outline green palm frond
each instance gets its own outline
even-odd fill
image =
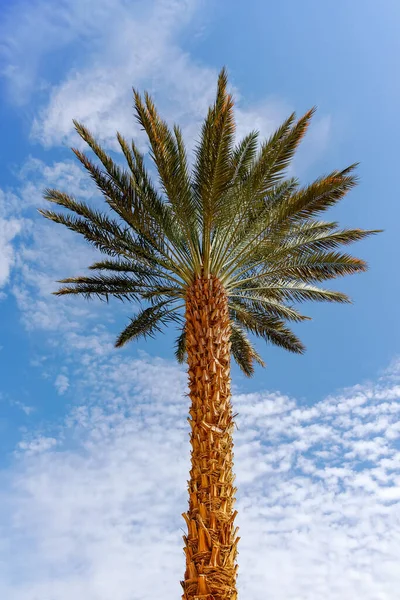
[[[161,184],[166,197],[173,208],[174,214],[185,234],[186,241],[190,243],[192,250],[197,253],[196,243],[198,239],[196,235],[196,208],[191,191],[191,184],[186,154],[180,129],[175,126],[173,134],[165,122],[160,117],[150,96],[146,93],[144,103],[138,91],[134,91],[135,107],[138,121],[147,133],[150,142],[152,157],[157,168]]]
[[[67,278],[59,281],[70,286],[60,288],[54,295],[69,295],[67,294],[81,295],[88,299],[95,297],[102,299],[108,300],[109,296],[115,297],[121,300],[129,300],[140,301],[143,293],[146,289],[147,285],[141,281],[126,277],[108,277],[104,276],[98,277],[82,277]]]
[[[109,271],[126,272],[138,274],[141,277],[143,273],[145,276],[149,275],[154,274],[154,271],[150,269],[146,269],[145,267],[136,265],[132,262],[127,260],[115,259],[117,260],[105,260],[97,262],[93,264],[88,267],[90,270]]]
[[[188,158],[181,130],[177,125],[171,127],[162,119],[151,97],[134,91],[136,118],[148,136],[151,158],[158,174],[159,185],[152,180],[146,157],[133,141],[129,142],[118,132],[117,139],[124,165],[119,165],[83,124],[74,121],[76,130],[94,156],[72,149],[104,199],[103,209],[95,208],[63,191],[46,189],[43,197],[60,211],[40,209],[43,216],[79,234],[106,257],[89,266],[89,274],[65,279],[56,294],[133,301],[140,310],[117,339],[118,346],[142,336],[152,336],[170,322],[178,323],[181,329],[176,345],[176,357],[181,362],[185,359],[184,308],[187,291],[197,277],[217,277],[227,292],[230,315],[232,355],[246,375],[252,375],[256,363],[263,364],[247,334],[253,335],[293,352],[301,353],[305,348],[285,323],[307,320],[293,305],[310,301],[347,303],[351,300],[341,292],[320,288],[318,283],[367,270],[365,261],[341,251],[342,247],[364,239],[380,231],[340,227],[337,222],[322,221],[321,215],[340,201],[357,183],[354,164],[344,169],[332,171],[303,187],[295,177],[287,177],[287,169],[310,123],[314,108],[298,120],[294,113],[264,142],[258,143],[258,132],[254,131],[235,142],[234,102],[228,88],[227,72],[224,68],[219,75],[215,99],[203,123],[195,150],[193,166]]]
[[[277,202],[289,197],[298,188],[298,182],[294,177],[280,183],[267,193],[261,202],[255,202],[249,185],[235,186],[227,199],[227,206],[224,214],[226,219],[221,222],[221,230],[214,243],[213,267],[215,271],[222,271],[226,276],[232,266],[232,272],[236,270],[237,257],[242,257],[252,253],[263,240],[263,236],[268,232],[269,215]],[[267,218],[267,224],[264,223]]]
[[[84,219],[72,216],[62,213],[55,213],[54,211],[39,209],[39,211],[44,217],[57,223],[65,225],[67,228],[80,234],[91,244],[102,252],[111,256],[122,256],[132,258],[147,264],[151,264],[155,260],[153,256],[144,249],[139,247],[129,233],[121,231],[115,235],[108,230],[98,226]]]
[[[173,244],[182,248],[186,248],[186,242],[181,230],[175,221],[174,214],[170,207],[157,192],[152,182],[144,163],[144,156],[139,151],[133,142],[129,145],[125,139],[118,133],[117,138],[131,172],[131,181],[132,191],[129,192],[134,199],[134,205],[133,209],[141,234],[167,238]]]
[[[137,151],[131,153],[131,175],[114,164],[110,156],[105,153],[87,129],[75,121],[76,130],[89,145],[104,166],[105,173],[99,168],[83,153],[75,149],[73,151],[86,169],[105,197],[107,203],[114,212],[140,237],[142,242],[167,259],[172,256],[182,275],[186,272],[187,266],[191,266],[191,261],[184,235],[176,223],[175,215],[171,211],[167,204],[162,201],[151,184],[144,167],[142,158]],[[120,144],[124,145],[122,137],[117,133]]]
[[[254,293],[267,299],[272,299],[278,301],[296,302],[299,303],[306,301],[320,301],[344,303],[352,303],[346,294],[332,290],[328,290],[299,281],[282,280],[269,281],[260,277],[254,281],[245,283],[241,286],[235,287],[235,293],[242,292],[245,294],[250,294]]]
[[[234,185],[238,180],[242,182],[246,181],[255,158],[256,157],[258,141],[258,131],[253,131],[243,138],[241,142],[237,144],[232,153],[232,165],[233,169],[232,182]]]
[[[121,347],[130,341],[143,337],[153,337],[157,332],[161,332],[164,326],[171,322],[179,322],[179,316],[174,312],[174,308],[168,308],[168,304],[172,301],[164,301],[156,305],[149,307],[140,311],[130,322],[128,326],[124,329],[118,337],[115,343],[116,347]]]
[[[254,363],[256,362],[263,367],[266,365],[251,343],[244,330],[236,323],[232,321],[231,326],[231,349],[232,355],[235,360],[245,375],[249,377],[254,374]]]
[[[303,345],[297,337],[285,324],[283,320],[269,314],[262,310],[258,310],[245,305],[236,299],[235,302],[231,301],[229,303],[230,315],[232,320],[246,329],[251,333],[287,350],[296,353],[303,353],[305,349]]]
[[[265,267],[263,262],[255,268],[253,264],[250,268],[245,268],[227,282],[226,286],[229,291],[241,286],[245,283],[256,281],[261,278],[267,278],[271,280],[277,277],[291,280],[296,279],[303,282],[311,282],[322,281],[356,273],[366,271],[367,267],[366,262],[347,254],[343,254],[339,252],[327,252],[319,251],[305,256],[295,256],[290,260],[283,260],[270,263],[270,267]]]
[[[233,111],[233,97],[227,93],[227,74],[224,68],[219,75],[216,100],[214,105],[210,108],[202,128],[200,141],[196,149],[196,158],[193,177],[194,182],[193,189],[194,197],[201,214],[202,231],[201,242],[203,266],[203,274],[207,277],[210,273],[212,238],[215,225],[218,221],[219,214],[224,205],[224,198],[230,187],[234,172],[234,166],[232,160],[235,126]]]
[[[177,338],[175,344],[175,356],[177,360],[180,364],[184,363],[185,360],[187,355],[186,348],[186,335],[185,328],[183,327],[180,334]]]
[[[283,303],[271,298],[267,298],[260,294],[248,292],[244,290],[238,292],[235,290],[229,297],[236,303],[240,302],[243,307],[248,306],[253,309],[263,311],[267,314],[290,321],[299,322],[310,319],[302,315],[292,307],[284,304]]]
[[[258,199],[264,197],[268,190],[272,188],[281,180],[284,175],[284,171],[288,166],[297,148],[305,134],[312,116],[316,110],[314,108],[309,111],[295,123],[295,113],[293,113],[271,137],[269,140],[262,145],[258,160],[255,163],[249,178],[249,182],[251,186],[254,197]]]

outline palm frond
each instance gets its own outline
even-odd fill
[[[148,179],[143,177],[144,173],[143,163],[137,168],[131,160],[130,164],[133,170],[131,175],[114,163],[109,155],[105,152],[87,129],[82,125],[74,121],[76,129],[81,136],[85,140],[104,166],[105,173],[78,149],[72,150],[93,179],[104,196],[108,205],[124,220],[133,231],[140,236],[142,244],[146,244],[162,255],[166,259],[172,255],[181,273],[185,273],[187,264],[190,260],[190,255],[187,251],[183,235],[174,222],[174,216],[168,212],[168,206],[161,201]],[[136,154],[132,154],[131,159],[134,155],[136,163],[140,163],[140,157]],[[142,185],[137,184],[140,178]]]
[[[257,131],[252,131],[241,140],[241,142],[237,144],[232,153],[232,166],[233,168],[232,183],[235,184],[237,180],[246,181],[249,174],[249,171],[254,161],[257,152],[258,138],[259,135]]]
[[[168,308],[170,301],[163,301],[158,304],[139,311],[137,315],[133,318],[125,329],[121,333],[118,337],[115,344],[116,347],[121,347],[130,341],[136,340],[141,337],[153,337],[157,332],[161,332],[163,327],[169,322],[179,322],[180,318],[176,311],[181,307]]]
[[[54,222],[65,225],[67,228],[80,234],[90,243],[104,253],[110,256],[122,256],[134,259],[139,260],[146,264],[157,264],[157,259],[141,247],[137,245],[129,233],[121,231],[115,235],[108,230],[86,220],[82,218],[72,216],[48,210],[39,209],[39,213],[46,218]]]
[[[291,260],[272,262],[270,267],[264,268],[263,264],[259,270],[252,268],[246,268],[233,278],[226,284],[227,290],[231,290],[241,286],[245,283],[257,280],[261,278],[272,281],[277,277],[292,280],[296,279],[305,282],[311,282],[322,281],[336,278],[342,276],[349,275],[367,270],[367,266],[366,262],[350,255],[337,252],[326,252],[320,251],[306,256],[294,257]]]
[[[294,112],[271,137],[262,145],[258,160],[255,163],[249,177],[249,181],[255,199],[263,198],[267,192],[277,184],[283,176],[284,171],[288,166],[300,142],[304,136],[315,110],[314,107],[296,122]]]
[[[264,367],[265,363],[252,345],[244,330],[235,322],[231,322],[231,335],[230,339],[231,343],[231,349],[232,355],[238,365],[246,376],[251,377],[254,373],[254,361],[263,367]]]
[[[180,334],[177,338],[175,344],[175,356],[179,364],[183,364],[185,360],[187,355],[186,346],[186,336],[185,327],[182,327],[181,333]]]
[[[250,294],[254,293],[267,299],[273,299],[277,301],[281,301],[296,302],[300,303],[306,301],[320,301],[344,303],[352,303],[347,295],[337,291],[324,289],[310,284],[299,281],[293,281],[282,279],[276,279],[273,283],[261,278],[252,282],[245,283],[240,287],[235,288],[235,293],[242,292],[245,294]]]
[[[231,158],[233,147],[235,126],[233,112],[233,98],[227,91],[227,74],[224,68],[218,77],[217,95],[214,105],[210,108],[202,128],[200,140],[195,151],[196,157],[193,178],[193,191],[197,206],[201,209],[202,221],[202,244],[203,272],[206,277],[210,271],[210,259],[213,225],[224,196],[231,184],[234,169]]]
[[[275,222],[279,223],[287,219],[295,221],[312,218],[336,204],[339,201],[357,184],[357,176],[353,173],[358,164],[354,164],[341,171],[334,171],[328,175],[317,179],[316,181],[293,194],[283,203],[277,206],[272,216]]]
[[[343,230],[329,231],[329,224],[316,226],[298,231],[293,227],[289,235],[267,237],[256,244],[249,250],[236,260],[236,277],[239,278],[247,272],[257,273],[257,269],[262,269],[271,264],[279,265],[284,261],[287,266],[297,264],[300,260],[303,264],[310,256],[314,260],[318,255],[323,257],[323,252],[361,240],[377,233],[377,230]],[[338,261],[339,254],[330,253],[330,258],[335,255]],[[235,272],[231,270],[228,274],[228,277]]]
[[[97,262],[87,267],[91,270],[106,271],[129,273],[143,281],[149,282],[154,285],[167,285],[173,282],[177,283],[178,280],[170,275],[168,271],[157,268],[153,265],[151,267],[133,260],[126,260],[116,259],[114,260],[106,260]]]
[[[68,278],[59,281],[59,283],[72,284],[67,287],[63,287],[53,293],[56,295],[81,295],[87,299],[94,297],[107,300],[111,296],[115,297],[121,300],[129,300],[140,301],[143,295],[149,287],[153,288],[154,284],[150,279],[150,283],[146,283],[141,279],[135,279],[131,277],[115,276],[103,276],[91,277],[83,276]]]
[[[104,167],[107,174],[111,182],[113,182],[116,187],[122,191],[129,188],[130,178],[129,174],[115,163],[109,154],[107,154],[88,129],[82,124],[76,120],[73,120],[74,125],[77,132],[98,158]],[[95,175],[95,171],[92,172],[91,164],[93,164],[83,153],[78,150],[73,148],[72,150],[83,165],[89,172],[96,183],[98,183]]]
[[[196,260],[199,255],[196,232],[198,217],[197,208],[191,192],[191,184],[185,148],[179,127],[175,126],[173,134],[165,122],[160,117],[150,96],[146,93],[144,103],[138,91],[134,91],[135,107],[138,120],[147,133],[151,146],[151,154],[159,174],[161,185],[172,208],[177,221],[184,232],[186,240],[191,248],[192,260]]]
[[[295,309],[280,302],[272,298],[267,298],[261,294],[258,295],[256,292],[250,293],[245,290],[239,292],[235,290],[230,294],[230,298],[236,303],[240,303],[244,307],[248,306],[252,309],[259,310],[276,317],[290,321],[299,322],[306,320],[310,318],[301,314]]]
[[[160,238],[167,238],[175,247],[183,249],[187,246],[182,231],[177,224],[170,206],[164,202],[156,190],[147,171],[144,162],[144,156],[138,149],[133,141],[130,146],[121,134],[117,133],[117,138],[123,153],[126,159],[131,172],[131,185],[133,189],[134,203],[134,210],[137,226],[144,236],[148,231]]]
[[[243,306],[237,301],[229,301],[229,306],[231,319],[255,335],[287,350],[296,353],[303,353],[305,349],[303,345],[297,337],[285,324],[283,320],[272,316],[263,311],[253,309],[247,306]]]
[[[254,251],[269,228],[271,208],[279,201],[290,196],[296,190],[298,183],[294,177],[288,180],[280,183],[267,193],[262,201],[255,203],[251,188],[247,185],[234,190],[233,197],[227,196],[228,207],[225,222],[221,222],[221,230],[214,245],[217,251],[213,261],[214,268],[223,273],[225,277],[236,270],[237,260]]]

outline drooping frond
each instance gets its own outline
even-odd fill
[[[268,313],[244,305],[237,300],[229,302],[230,314],[232,320],[246,329],[253,334],[266,340],[291,352],[298,353],[303,353],[305,349],[303,345],[293,332],[286,326],[283,320],[273,316],[268,315]]]
[[[147,165],[148,160],[133,141],[129,142],[118,132],[117,139],[125,165],[119,165],[83,124],[74,121],[76,131],[89,148],[89,154],[73,148],[76,157],[87,172],[105,201],[105,209],[96,208],[62,191],[48,188],[43,196],[59,210],[39,210],[45,217],[78,233],[106,257],[89,266],[90,274],[64,279],[57,295],[79,295],[108,301],[111,297],[135,302],[140,310],[117,339],[118,347],[141,336],[153,335],[169,322],[178,322],[182,328],[176,347],[177,360],[184,361],[186,349],[183,308],[188,297],[187,292],[197,278],[215,277],[223,286],[228,297],[231,325],[231,347],[233,356],[246,375],[252,375],[255,363],[263,364],[246,332],[293,352],[301,353],[305,348],[287,325],[289,321],[300,322],[306,319],[293,304],[310,301],[349,303],[349,298],[341,292],[319,288],[318,283],[367,270],[366,262],[341,251],[342,247],[364,239],[379,231],[339,227],[338,223],[321,220],[321,215],[340,201],[356,184],[355,165],[331,172],[304,186],[294,177],[287,177],[288,167],[310,123],[314,108],[298,119],[294,113],[265,141],[259,144],[257,131],[252,131],[239,141],[235,140],[234,102],[228,88],[227,72],[224,68],[219,75],[215,100],[204,119],[192,161],[188,158],[180,127],[168,125],[161,117],[151,97],[134,91],[135,116],[149,138],[150,155],[160,180],[154,183]]]
[[[64,224],[67,228],[80,234],[90,243],[102,252],[111,256],[122,256],[133,259],[134,258],[147,264],[151,264],[153,260],[152,255],[142,248],[139,248],[130,234],[131,233],[120,230],[111,231],[93,223],[88,220],[62,213],[55,213],[54,211],[39,209],[39,212],[45,217],[57,223]]]
[[[254,374],[254,362],[258,363],[260,366],[264,367],[265,363],[254,348],[249,339],[246,335],[244,330],[236,323],[232,321],[231,326],[231,349],[232,355],[235,360],[245,375],[249,377]]]
[[[121,347],[130,341],[143,337],[153,337],[157,332],[161,332],[163,327],[169,322],[178,322],[179,318],[174,309],[168,306],[169,302],[165,301],[153,306],[149,307],[140,311],[130,322],[117,338],[116,347]]]
[[[175,344],[175,356],[178,362],[178,363],[182,364],[185,360],[187,355],[186,348],[186,335],[185,328],[183,327],[180,334],[177,338]]]
[[[268,298],[256,292],[250,293],[245,290],[238,291],[236,290],[230,294],[230,298],[235,302],[240,302],[244,309],[247,305],[251,309],[260,310],[266,313],[266,314],[290,321],[299,322],[306,320],[308,320],[308,317],[303,316],[294,308],[272,298]]]
[[[121,300],[129,300],[140,301],[143,292],[147,286],[139,280],[128,277],[108,277],[104,276],[98,277],[90,277],[80,276],[82,277],[67,278],[59,281],[62,283],[71,285],[60,288],[55,295],[81,295],[88,299],[95,297],[102,299],[108,300],[109,296],[113,296]]]

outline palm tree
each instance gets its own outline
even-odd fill
[[[101,212],[63,192],[47,188],[44,198],[68,211],[40,210],[44,216],[77,232],[108,257],[88,267],[95,274],[64,279],[56,295],[74,294],[108,300],[111,296],[136,303],[140,308],[116,340],[117,348],[141,337],[152,336],[171,321],[179,327],[175,353],[179,363],[187,359],[190,396],[191,462],[188,511],[183,516],[187,525],[185,539],[186,571],[182,583],[184,600],[199,598],[221,600],[237,598],[236,579],[237,530],[234,507],[235,498],[232,431],[234,424],[230,387],[230,354],[247,376],[253,375],[254,363],[264,364],[246,332],[298,354],[305,348],[286,323],[307,319],[291,304],[306,301],[350,302],[346,294],[321,288],[317,283],[367,269],[364,261],[339,251],[338,247],[362,239],[376,231],[339,228],[336,222],[321,221],[318,215],[338,202],[356,184],[355,165],[329,174],[302,188],[297,179],[284,174],[309,124],[314,109],[297,120],[293,113],[268,140],[259,145],[257,131],[252,131],[236,145],[232,96],[227,91],[227,73],[223,69],[219,76],[215,103],[208,109],[191,167],[186,153],[181,131],[176,125],[172,131],[160,117],[150,96],[134,92],[136,117],[150,140],[150,155],[158,174],[158,185],[151,180],[143,153],[117,133],[118,142],[128,165],[120,168],[81,123],[74,122],[77,131],[99,160],[95,163],[79,149],[72,149],[101,192],[110,211]]]

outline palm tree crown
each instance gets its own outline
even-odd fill
[[[75,122],[76,130],[101,162],[96,164],[78,149],[72,149],[100,190],[111,211],[101,212],[59,190],[47,189],[44,196],[47,200],[69,210],[61,212],[39,211],[46,217],[79,233],[109,258],[89,266],[96,274],[65,279],[57,294],[76,294],[108,300],[110,296],[139,303],[140,309],[117,339],[117,347],[141,336],[151,336],[172,320],[180,329],[175,355],[182,363],[186,350],[184,309],[187,290],[197,278],[213,277],[220,281],[228,297],[232,354],[246,375],[252,375],[255,361],[264,364],[245,332],[249,332],[290,351],[301,353],[305,348],[287,325],[288,321],[300,321],[306,319],[292,304],[309,300],[348,302],[348,297],[342,293],[320,288],[318,282],[365,270],[366,262],[337,250],[341,246],[359,240],[375,232],[358,229],[340,229],[337,223],[320,220],[320,214],[339,201],[356,183],[353,165],[341,171],[334,171],[302,188],[296,178],[285,176],[286,170],[309,124],[313,109],[297,120],[295,114],[291,115],[268,140],[259,145],[257,132],[253,131],[236,144],[232,96],[227,91],[226,70],[219,75],[216,99],[204,120],[191,169],[179,127],[169,128],[159,115],[149,95],[134,94],[136,117],[150,140],[150,154],[158,173],[159,185],[152,183],[143,155],[133,141],[130,145],[119,133],[117,138],[127,163],[125,168],[118,166],[82,124]]]

